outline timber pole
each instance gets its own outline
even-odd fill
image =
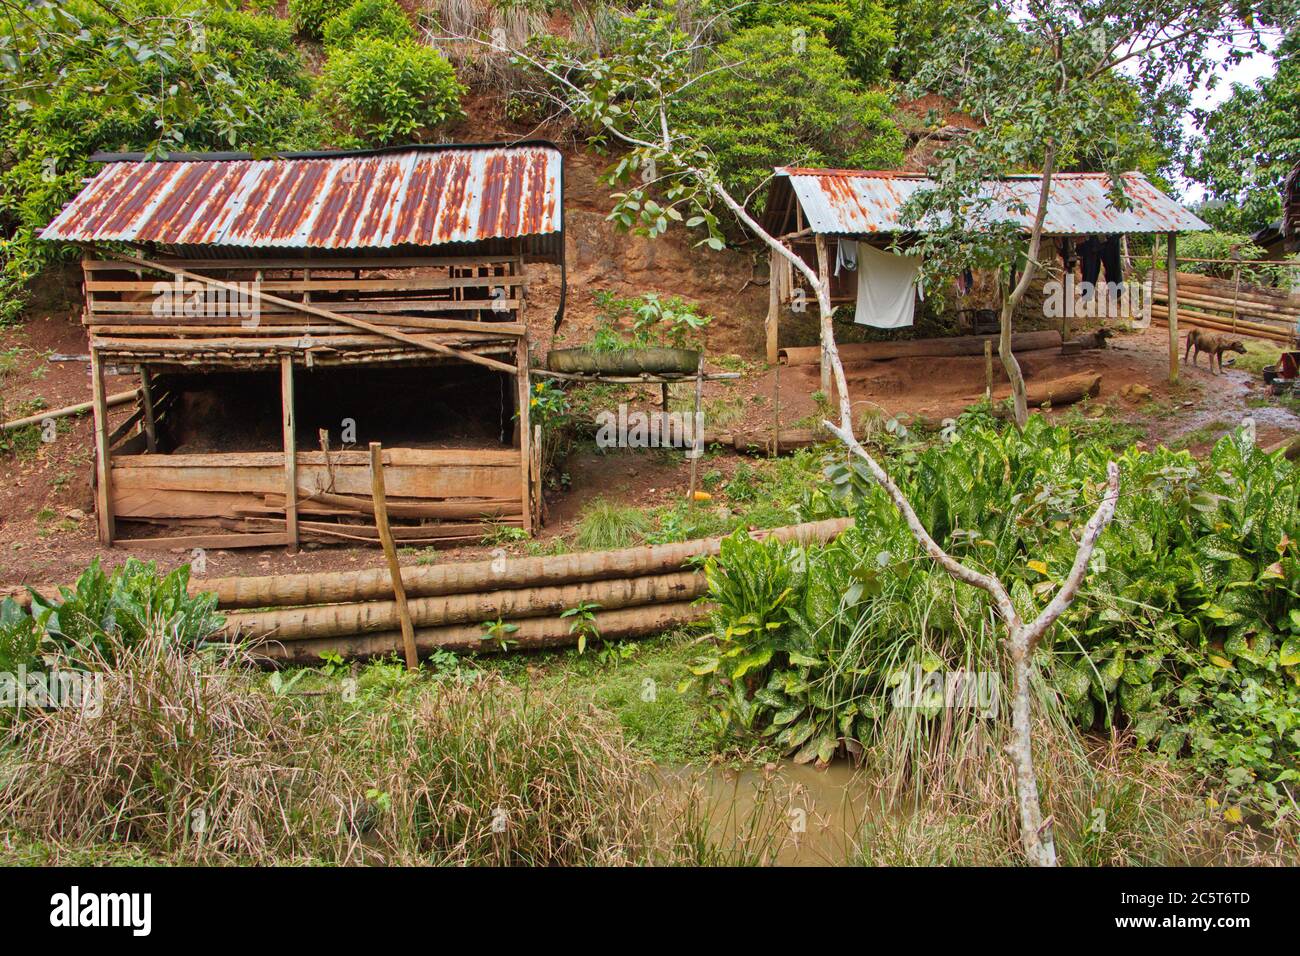
[[[1179,376],[1178,307],[1177,285],[1178,279],[1176,243],[1177,233],[1169,233],[1167,237],[1167,318],[1169,333],[1169,384],[1177,384]]]
[[[377,441],[369,444],[371,458],[372,486],[376,524],[388,565],[399,620],[408,671],[418,670],[419,663],[413,628],[400,566],[387,515],[382,446]]]

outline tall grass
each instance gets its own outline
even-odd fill
[[[607,550],[629,547],[639,543],[650,527],[649,517],[642,510],[629,506],[614,503],[602,498],[594,500],[584,507],[580,513],[576,535],[577,546],[582,550]]]
[[[664,794],[655,786],[650,762],[627,744],[612,718],[564,697],[552,699],[479,672],[463,681],[411,677],[379,666],[350,694],[295,696],[290,683],[263,681],[237,649],[196,655],[155,634],[132,646],[113,645],[93,664],[103,675],[102,710],[96,718],[79,709],[39,711],[9,727],[0,755],[0,832],[8,845],[42,847],[43,861],[130,859],[209,864],[600,865],[744,862],[761,858],[757,835],[738,851],[700,827],[704,815],[693,794]]]

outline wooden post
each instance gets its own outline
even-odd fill
[[[543,452],[544,446],[541,425],[534,425],[532,456],[534,485],[532,491],[532,500],[535,510],[535,519],[539,528],[544,525],[543,514]]]
[[[986,380],[986,389],[985,400],[991,402],[993,379],[992,339],[986,339],[984,343],[984,349]]]
[[[1176,384],[1179,376],[1177,274],[1176,233],[1169,233],[1167,237],[1167,317],[1169,333],[1169,384]]]
[[[296,423],[294,399],[294,381],[292,355],[286,354],[281,356],[282,398],[282,425],[284,454],[286,531],[289,537],[288,552],[295,555],[299,548],[296,463]]]
[[[400,623],[406,662],[409,671],[418,670],[418,659],[413,628],[400,566],[388,519],[383,468],[382,445],[372,441],[369,446],[371,455],[372,493],[376,524],[387,562]]]
[[[517,350],[518,427],[522,482],[523,524],[524,529],[529,535],[533,534],[534,527],[532,501],[533,495],[531,483],[531,452],[532,430],[530,423],[531,392],[529,374],[528,336],[524,335],[518,341]]]
[[[157,433],[155,411],[151,383],[151,373],[146,365],[140,365],[141,381],[141,404],[143,412],[142,429],[146,437],[146,446],[149,453],[157,453]]]
[[[779,263],[776,251],[769,251],[769,305],[766,320],[766,355],[768,364],[774,366],[778,363],[778,343],[780,296],[780,292],[778,284],[778,271]]]
[[[110,450],[108,440],[109,430],[108,413],[103,368],[98,351],[92,346],[90,351],[91,361],[92,393],[94,417],[96,485],[96,504],[99,542],[106,547],[112,545],[114,536],[114,520],[112,510]]]
[[[774,384],[773,391],[773,443],[770,457],[775,458],[779,455],[780,435],[780,365],[778,361],[773,367]]]
[[[704,430],[701,410],[704,379],[704,357],[701,353],[697,369],[694,409],[692,424],[692,448],[690,478],[690,486],[688,500],[694,505],[697,480],[698,462],[703,452],[703,445]]]
[[[829,256],[825,236],[821,234],[815,236],[819,282],[829,297],[828,283],[829,279]],[[823,339],[821,346],[820,370],[821,374],[821,390],[829,402],[834,403],[835,399],[831,392],[831,366],[827,345]]]

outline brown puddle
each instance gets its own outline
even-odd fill
[[[662,767],[657,774],[659,786],[669,795],[688,799],[693,796],[707,820],[708,837],[724,848],[735,848],[740,862],[806,866],[848,865],[856,861],[863,823],[884,813],[879,788],[848,761],[838,761],[823,769],[784,761],[761,768],[699,767]]]

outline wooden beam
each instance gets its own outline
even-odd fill
[[[147,366],[143,365],[140,368],[141,384],[140,394],[143,414],[143,428],[146,439],[146,445],[148,453],[155,453],[157,449],[157,428],[152,386],[151,374]]]
[[[1173,384],[1177,383],[1179,375],[1178,310],[1178,268],[1176,247],[1177,233],[1170,233],[1167,237],[1167,310],[1169,334],[1169,382]]]
[[[774,366],[778,364],[778,348],[779,314],[780,306],[777,274],[778,262],[777,252],[769,250],[769,305],[766,320],[766,354],[768,364]]]
[[[239,294],[249,294],[260,301],[273,303],[322,318],[348,325],[419,348],[439,352],[465,361],[512,374],[518,370],[513,366],[469,352],[461,351],[423,337],[412,335],[343,314],[261,292],[255,288],[243,287],[179,268],[132,256],[108,253],[122,260],[141,267],[153,269],[201,282]]]
[[[93,400],[61,408],[43,411],[33,415],[0,424],[0,431],[17,429],[42,422],[47,419],[56,419],[73,415],[92,410],[95,404]],[[127,392],[118,393],[105,399],[105,407],[110,408],[135,400],[138,395],[138,389],[133,389]]]
[[[528,341],[526,337],[520,339],[517,348],[517,357],[518,427],[522,486],[521,490],[524,520],[524,530],[530,535],[534,534],[533,511],[531,504],[533,495],[531,483],[532,461],[531,451],[532,431],[530,420],[531,392],[529,368]]]
[[[815,237],[819,283],[826,287],[829,281],[829,256],[826,239],[823,234],[819,233]],[[825,341],[821,343],[820,364],[820,389],[828,401],[834,401],[831,389],[831,362]]]
[[[377,528],[388,566],[401,629],[406,662],[408,671],[417,671],[419,664],[412,621],[402,577],[402,573],[388,520],[384,479],[382,447],[377,441],[369,444],[371,461],[373,504]]]
[[[297,553],[299,545],[297,487],[296,422],[294,396],[294,376],[292,356],[281,356],[281,370],[282,424],[284,452],[286,529],[290,540],[288,548],[290,554]]]
[[[96,502],[98,537],[101,544],[107,547],[113,545],[114,525],[111,503],[111,482],[110,453],[108,435],[108,410],[103,369],[97,351],[91,350],[91,370],[94,416],[96,487]]]

